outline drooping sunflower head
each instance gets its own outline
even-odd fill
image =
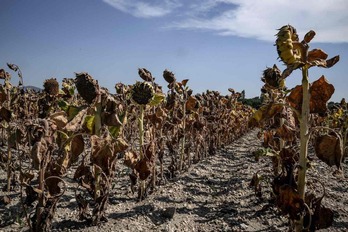
[[[50,95],[51,96],[57,96],[59,93],[59,84],[57,80],[55,79],[57,78],[53,78],[45,80],[43,85],[44,87],[44,92]]]
[[[271,68],[267,68],[263,71],[263,75],[261,78],[262,81],[269,86],[273,88],[284,88],[284,80],[282,77],[281,72],[277,66],[275,65]]]
[[[281,27],[276,35],[277,37],[276,41],[277,51],[280,59],[287,65],[293,65],[301,62],[301,53],[299,49],[297,48],[296,43],[300,42],[299,41],[299,38],[296,30],[293,26],[289,25],[284,25],[286,26]]]
[[[131,94],[132,100],[138,104],[142,105],[146,105],[147,104],[152,100],[155,94],[154,88],[153,87],[150,83],[146,82],[135,82],[137,83],[133,85],[131,89]]]
[[[176,81],[176,79],[174,73],[166,69],[165,69],[163,73],[163,76],[166,81],[170,84]]]
[[[155,79],[152,76],[151,72],[144,68],[139,68],[138,71],[138,75],[145,81],[151,82]]]
[[[99,87],[98,82],[91,77],[88,73],[83,72],[81,73],[76,73],[75,83],[76,87],[77,90],[80,95],[87,103],[91,104],[96,97],[99,93]]]

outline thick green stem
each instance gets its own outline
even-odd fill
[[[309,125],[308,125],[310,109],[310,99],[309,86],[308,73],[308,69],[306,66],[302,68],[302,76],[303,74],[302,83],[303,94],[302,109],[300,123],[300,155],[299,162],[298,185],[298,192],[301,198],[305,201],[306,182],[307,160],[308,147],[309,135]],[[296,223],[296,231],[303,231],[303,218]]]

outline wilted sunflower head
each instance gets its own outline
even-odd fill
[[[151,82],[155,79],[152,76],[151,72],[144,68],[139,68],[138,71],[138,75],[145,81]]]
[[[284,25],[286,26],[281,27],[276,35],[277,37],[276,41],[277,51],[280,59],[287,65],[297,65],[301,64],[301,51],[298,47],[293,45],[299,42],[299,38],[296,30],[293,26],[289,25]]]
[[[166,81],[170,84],[176,81],[176,79],[174,73],[166,69],[165,69],[163,73],[163,76]]]
[[[91,104],[95,98],[96,98],[99,93],[99,87],[98,82],[91,77],[88,73],[83,72],[81,73],[76,73],[75,83],[77,90],[80,95],[87,103]]]
[[[53,78],[45,80],[43,85],[44,87],[44,92],[50,95],[51,96],[57,96],[59,93],[59,84],[56,79],[57,78]]]
[[[281,72],[275,64],[272,68],[266,68],[263,73],[263,75],[261,79],[264,83],[269,85],[270,87],[277,88],[284,88],[284,80],[282,77]]]
[[[133,85],[131,89],[131,96],[132,98],[137,104],[144,105],[148,104],[153,98],[155,94],[154,89],[152,85],[146,82],[135,82],[137,83]]]
[[[126,89],[127,89],[125,85],[123,83],[119,82],[120,83],[116,83],[115,86],[116,92],[117,94],[121,94],[125,93]]]

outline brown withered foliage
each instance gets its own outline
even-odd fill
[[[298,193],[292,186],[288,185],[284,185],[279,188],[279,194],[277,200],[277,204],[284,214],[289,214],[291,220],[297,220],[299,219],[301,214],[303,214],[305,210],[304,201],[303,201]]]
[[[153,165],[155,165],[155,143],[153,142],[145,146],[144,151],[145,151],[144,156],[144,158],[138,161],[134,167],[137,172],[140,179],[142,180],[146,180],[151,174],[153,169]]]
[[[330,166],[336,165],[337,168],[340,169],[343,156],[343,146],[341,138],[339,137],[335,134],[323,134],[325,135],[320,135],[316,138],[314,146],[316,155],[318,156],[318,158]]]
[[[335,90],[333,85],[328,83],[328,82],[324,76],[321,76],[318,80],[313,82],[310,87],[310,92],[311,96],[310,101],[310,113],[314,113],[323,114],[328,111],[327,110],[327,103],[328,101],[331,97]],[[301,112],[302,102],[302,86],[296,86],[291,92],[287,99],[290,105],[292,106],[300,112]]]
[[[74,181],[79,184],[76,190],[76,199],[80,219],[96,225],[107,219],[106,211],[108,200],[117,169],[118,159],[132,170],[130,174],[130,187],[133,192],[140,179],[147,182],[147,189],[153,190],[156,185],[161,184],[185,171],[194,163],[206,158],[244,134],[251,128],[246,125],[254,109],[239,102],[241,94],[235,91],[225,96],[216,91],[207,91],[197,95],[188,85],[188,79],[178,81],[172,71],[164,70],[163,76],[170,86],[167,94],[162,93],[162,87],[155,83],[150,71],[144,68],[138,70],[140,77],[145,81],[136,85],[128,86],[120,83],[116,84],[116,94],[112,94],[106,89],[99,86],[98,81],[85,72],[75,74],[75,78],[64,78],[60,88],[58,81],[54,78],[46,80],[43,85],[44,90],[40,92],[13,87],[10,83],[10,75],[4,70],[0,69],[0,79],[6,79],[6,84],[0,86],[0,119],[2,123],[10,125],[8,132],[2,134],[6,139],[5,146],[15,152],[10,168],[19,173],[18,182],[25,192],[25,204],[29,209],[31,228],[38,231],[49,231],[60,199],[64,194],[66,187],[64,179],[74,169]],[[145,127],[143,152],[144,158],[140,159],[139,153],[134,151],[138,144],[138,123],[139,109],[130,96],[135,86],[140,86],[140,90],[135,97],[142,98],[140,103],[150,104],[144,107],[144,123]],[[1,155],[1,162],[8,164],[8,157]],[[183,155],[183,166],[179,162],[181,154]],[[14,70],[19,71],[18,66],[11,66]],[[156,99],[158,104],[150,105]],[[146,94],[141,90],[150,90]],[[17,167],[26,167],[16,171]],[[23,161],[23,166],[19,165]]]

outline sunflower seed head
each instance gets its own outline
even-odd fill
[[[57,78],[53,78],[45,80],[44,85],[43,83],[44,88],[44,92],[45,92],[51,96],[57,96],[59,93],[59,84],[57,80],[55,79]]]
[[[139,68],[138,71],[139,76],[145,81],[151,82],[155,79],[152,76],[151,72],[144,68]]]
[[[99,87],[98,82],[91,77],[88,73],[83,72],[81,73],[76,73],[75,83],[77,90],[80,95],[87,103],[91,104],[95,98],[96,98],[99,93]]]
[[[153,98],[155,93],[152,85],[146,82],[135,82],[137,83],[133,85],[131,91],[131,96],[132,98],[137,104],[144,105],[148,104],[152,99]]]
[[[163,73],[163,76],[166,81],[170,84],[176,81],[176,79],[174,73],[166,69],[165,69]]]

